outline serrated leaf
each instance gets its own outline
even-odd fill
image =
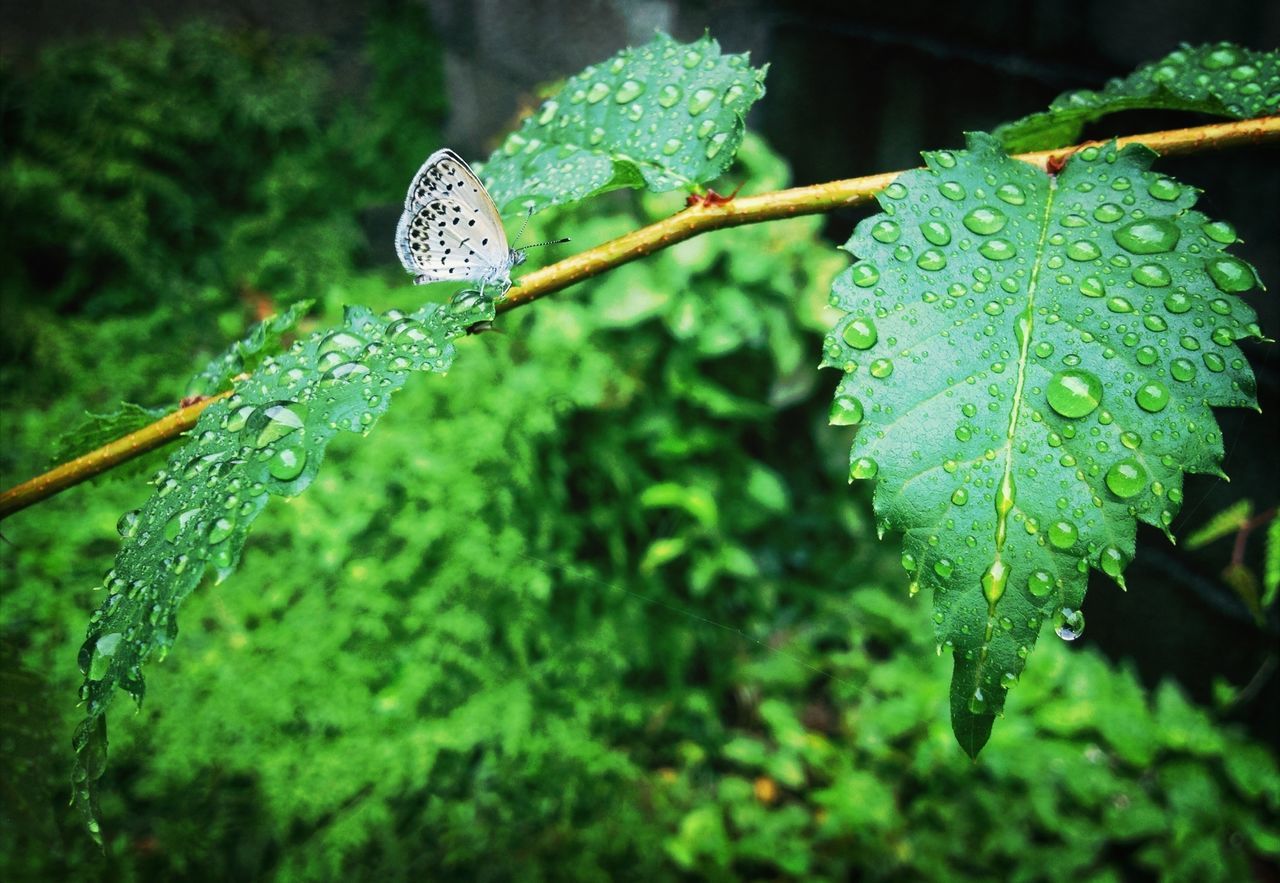
[[[743,138],[745,113],[764,93],[764,70],[749,66],[747,54],[722,54],[717,42],[708,36],[685,45],[661,33],[643,47],[625,49],[611,59],[584,69],[523,122],[481,168],[481,175],[500,210],[571,203],[619,187],[642,187],[657,192],[694,187],[715,178],[729,166]]]
[[[1188,550],[1195,550],[1224,537],[1236,533],[1252,516],[1252,500],[1242,499],[1216,514],[1207,522],[1187,536],[1184,545]]]
[[[216,357],[188,383],[187,395],[210,395],[226,389],[234,377],[251,372],[268,356],[280,351],[284,336],[293,329],[310,308],[313,300],[301,300],[293,304],[283,313],[275,315],[255,324],[244,338],[231,344],[223,353]]]
[[[997,128],[994,133],[1009,153],[1061,147],[1078,141],[1085,125],[1113,112],[1136,109],[1162,109],[1194,111],[1241,120],[1280,112],[1280,53],[1253,51],[1225,42],[1193,47],[1184,45],[1160,60],[1143,65],[1126,77],[1111,80],[1101,91],[1081,90],[1067,92],[1054,99],[1048,111],[1036,113]]]
[[[1253,268],[1223,250],[1235,238],[1230,227],[1192,210],[1197,191],[1148,170],[1154,155],[1145,148],[1088,148],[1075,155],[1057,178],[1008,157],[990,135],[975,134],[967,151],[926,154],[928,168],[902,174],[877,197],[885,212],[862,221],[846,248],[861,259],[835,280],[832,304],[846,313],[826,338],[824,364],[845,370],[832,409],[832,423],[860,426],[851,451],[851,478],[876,478],[875,511],[882,525],[905,531],[903,562],[915,586],[934,589],[936,640],[954,650],[953,727],[969,754],[978,752],[1046,621],[1070,639],[1084,627],[1080,608],[1090,565],[1118,579],[1133,554],[1136,519],[1167,528],[1180,503],[1183,472],[1217,471],[1222,443],[1210,405],[1253,405],[1254,379],[1234,340],[1259,334],[1252,310],[1236,296],[1257,284]]]
[[[86,412],[85,420],[73,429],[59,436],[54,443],[51,463],[63,463],[76,458],[151,424],[169,412],[166,408],[149,408],[129,402],[122,402],[115,411],[103,415]]]
[[[88,714],[75,733],[74,795],[97,837],[93,787],[106,764],[106,711],[118,687],[141,703],[144,693],[143,665],[153,656],[163,657],[176,639],[178,609],[210,567],[221,581],[234,571],[250,527],[271,497],[300,494],[316,476],[330,440],[340,431],[367,432],[412,371],[446,372],[455,357],[452,341],[473,324],[493,318],[492,302],[465,291],[446,307],[430,304],[407,316],[395,311],[379,318],[363,307],[349,307],[341,327],[310,335],[283,354],[267,360],[253,376],[239,384],[234,395],[207,408],[186,442],[155,477],[156,491],[141,509],[126,514],[119,523],[124,542],[102,585],[108,596],[92,618],[79,660],[85,679],[81,692]]]

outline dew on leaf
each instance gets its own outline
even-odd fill
[[[1070,549],[1075,543],[1078,536],[1078,529],[1073,522],[1065,520],[1057,520],[1050,525],[1047,533],[1050,544],[1059,549]]]
[[[1172,278],[1168,270],[1159,264],[1147,263],[1135,267],[1132,272],[1132,278],[1140,285],[1150,288],[1167,287],[1172,283]]]
[[[281,447],[274,452],[268,463],[268,472],[274,478],[280,481],[294,481],[304,470],[307,458],[305,450],[292,447]]]
[[[718,95],[714,90],[707,88],[700,88],[693,93],[687,106],[688,112],[692,115],[696,116],[701,114],[707,110]]]
[[[302,429],[307,411],[306,407],[296,402],[284,401],[275,401],[267,404],[253,414],[246,427],[248,432],[254,437],[253,446],[261,449]]]
[[[898,224],[888,219],[881,219],[874,224],[871,230],[871,237],[882,244],[891,244],[897,241],[900,237],[901,232]]]
[[[853,348],[865,350],[874,346],[878,339],[878,333],[873,322],[869,319],[859,317],[850,322],[843,331],[842,336],[846,343]]]
[[[1054,618],[1055,633],[1062,639],[1066,641],[1073,641],[1079,638],[1083,633],[1085,625],[1083,613],[1076,609],[1064,607],[1055,613]]]
[[[1006,226],[1008,217],[1000,208],[983,206],[972,210],[963,217],[962,222],[965,227],[972,232],[981,235],[990,235],[1000,231]]]
[[[1008,204],[1018,206],[1023,205],[1026,200],[1026,194],[1022,187],[1013,183],[1007,183],[1000,186],[996,191],[996,196],[1000,199]]]
[[[1054,587],[1054,583],[1053,579],[1049,573],[1043,570],[1035,570],[1028,576],[1028,589],[1031,595],[1038,598],[1043,598],[1050,594]]]
[[[864,480],[874,478],[878,472],[878,465],[872,458],[862,457],[854,461],[851,467],[850,474],[852,479]]]
[[[1087,415],[1097,408],[1101,401],[1103,393],[1102,383],[1095,375],[1082,369],[1069,369],[1056,373],[1046,386],[1046,397],[1052,409],[1063,417],[1079,418]]]
[[[1161,382],[1152,380],[1142,385],[1134,398],[1143,410],[1153,413],[1161,411],[1168,405],[1170,396],[1168,388]]]
[[[1246,263],[1228,255],[1222,255],[1208,261],[1206,267],[1209,275],[1214,283],[1221,291],[1229,293],[1241,293],[1249,291],[1255,286],[1255,278],[1252,268]]]
[[[1003,261],[1016,257],[1016,250],[1012,244],[1006,240],[997,238],[985,241],[979,247],[979,253],[990,260]]]
[[[863,420],[864,412],[862,404],[855,396],[840,395],[834,399],[829,412],[829,423],[833,425],[839,425],[843,426],[859,424]]]
[[[1146,471],[1136,459],[1130,458],[1125,458],[1113,464],[1108,470],[1105,477],[1106,484],[1113,494],[1122,499],[1128,499],[1140,493],[1146,485],[1147,479]]]
[[[1182,382],[1189,382],[1195,379],[1196,373],[1195,365],[1188,359],[1179,357],[1172,360],[1169,365],[1170,375],[1176,380]]]
[[[1116,243],[1131,253],[1141,255],[1164,253],[1172,251],[1178,243],[1180,232],[1176,224],[1168,219],[1160,218],[1146,218],[1131,222],[1116,229],[1113,234]]]

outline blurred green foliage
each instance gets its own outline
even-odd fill
[[[184,607],[176,651],[151,670],[148,705],[113,722],[113,762],[102,785],[107,855],[99,855],[66,807],[77,650],[103,564],[117,547],[116,518],[146,498],[142,483],[81,487],[6,521],[3,566],[0,869],[7,879],[575,879],[768,878],[1001,879],[1231,880],[1280,855],[1280,781],[1273,751],[1214,721],[1169,683],[1149,695],[1132,673],[1052,640],[1037,654],[980,763],[964,759],[947,726],[946,662],[930,653],[927,604],[909,600],[892,545],[876,543],[868,498],[843,488],[848,440],[825,426],[829,390],[813,388],[826,291],[845,260],[817,239],[818,219],[795,219],[696,238],[502,319],[499,331],[465,339],[451,375],[414,380],[368,439],[340,438],[308,494],[266,510],[233,579],[200,589]],[[7,358],[1,380],[6,412],[5,484],[43,465],[45,445],[79,411],[104,397],[174,396],[201,361],[189,337],[166,333],[183,309],[216,317],[231,338],[247,325],[225,293],[182,306],[171,286],[148,312],[91,321],[126,304],[134,273],[110,262],[91,289],[58,288],[67,316],[51,318],[47,301],[18,301],[35,359]],[[335,324],[344,303],[403,308],[437,292],[347,265],[320,280],[263,287],[317,297],[320,324]],[[537,221],[536,237],[571,235],[584,248],[679,208],[679,199],[615,194],[586,210]],[[271,154],[302,180],[332,187],[325,211],[349,223],[374,178],[339,185],[332,177],[377,164],[366,154],[335,170],[330,152],[315,142]],[[318,196],[302,186],[263,191],[258,235],[282,256],[291,252],[292,207]],[[184,247],[146,235],[157,277],[229,289],[223,268],[204,277]],[[786,183],[785,163],[751,139],[728,177],[764,191]],[[411,114],[401,95],[373,90],[371,118],[391,131]],[[393,27],[370,37],[371,53],[414,58]],[[98,86],[108,92],[177,89],[177,75]],[[228,268],[240,247],[227,235],[201,257]],[[149,58],[166,36],[104,50]],[[400,187],[426,150],[416,142],[394,174]],[[313,138],[342,142],[341,110]],[[202,32],[233,53],[241,38]],[[259,91],[298,81],[286,71]],[[93,276],[77,259],[66,279]],[[238,227],[246,209],[219,208]]]

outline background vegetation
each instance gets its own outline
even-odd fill
[[[249,541],[240,573],[194,595],[182,613],[179,652],[151,670],[150,701],[133,720],[117,713],[103,809],[108,852],[100,855],[65,807],[79,646],[102,566],[117,546],[116,519],[147,495],[139,477],[78,488],[4,524],[0,867],[8,878],[377,879],[827,878],[1040,879],[1249,879],[1280,857],[1280,780],[1273,747],[1187,699],[1174,681],[1145,687],[1129,667],[1047,637],[978,765],[962,756],[947,725],[948,661],[930,654],[927,600],[908,600],[894,545],[877,543],[865,491],[844,488],[848,440],[826,425],[827,381],[813,371],[830,277],[847,263],[805,218],[698,238],[502,320],[502,333],[470,337],[450,377],[416,379],[368,440],[340,439],[308,494],[270,508]],[[387,269],[375,209],[400,202],[407,177],[437,141],[445,110],[430,30],[412,10],[379,14],[367,35],[368,88],[339,90],[320,46],[204,27],[52,51],[35,70],[3,70],[4,356],[0,377],[6,415],[0,474],[6,487],[46,465],[50,442],[85,410],[106,410],[122,398],[162,407],[182,396],[185,378],[262,313],[315,297],[310,325],[333,324],[345,302],[383,309],[441,295]],[[546,219],[534,236],[570,235],[583,248],[676,210],[681,199],[616,195]],[[762,191],[787,184],[786,162],[753,137],[729,177]]]

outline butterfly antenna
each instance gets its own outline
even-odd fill
[[[521,252],[536,248],[565,243],[571,240],[567,237],[551,241],[546,241],[523,246],[513,246],[513,250]],[[533,206],[529,206],[523,223],[516,236],[514,241],[518,243],[524,232],[531,217],[534,212]]]
[[[531,249],[565,243],[571,241],[569,237],[564,237],[555,240],[540,242],[520,247],[515,250],[522,252]]]

